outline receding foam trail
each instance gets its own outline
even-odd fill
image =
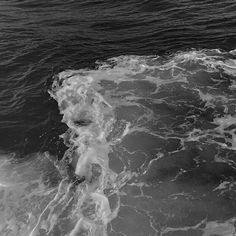
[[[0,216],[0,235],[14,236],[18,235],[20,236],[35,235],[31,233],[37,224],[38,220],[45,211],[47,205],[54,197],[58,190],[57,185],[61,181],[61,177],[54,163],[53,158],[49,157],[49,155],[45,153],[44,154],[36,153],[19,160],[15,159],[13,155],[8,154],[4,155],[0,155],[0,209],[1,207]]]

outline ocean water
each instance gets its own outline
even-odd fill
[[[0,236],[196,236],[236,236],[236,52],[236,1],[153,1],[149,0],[115,1],[99,0],[69,1],[2,0],[0,4],[0,192]]]

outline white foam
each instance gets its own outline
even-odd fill
[[[94,80],[92,75],[84,76],[79,72],[67,71],[69,72],[63,72],[58,76],[62,83],[61,88],[55,81],[53,88],[52,96],[58,101],[61,113],[63,114],[63,120],[71,130],[71,135],[69,138],[70,143],[75,147],[78,158],[75,168],[75,174],[81,178],[85,178],[85,184],[81,185],[83,192],[82,196],[80,198],[80,206],[86,209],[79,215],[78,222],[71,232],[71,236],[83,229],[89,229],[90,232],[105,232],[107,223],[112,219],[112,213],[110,208],[108,199],[103,192],[107,187],[107,183],[109,179],[108,175],[112,174],[108,166],[108,159],[109,145],[106,140],[106,138],[110,131],[114,120],[113,115],[112,107],[93,87]],[[94,216],[89,216],[85,215],[90,212],[87,209],[90,205],[94,207]],[[97,227],[97,221],[101,221],[104,227]],[[93,201],[95,205],[88,202]]]

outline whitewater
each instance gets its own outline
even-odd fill
[[[235,156],[236,144],[236,59],[235,50],[229,52],[216,49],[192,50],[161,56],[140,56],[132,55],[120,56],[97,62],[94,67],[75,70],[66,70],[54,75],[52,87],[49,91],[50,96],[57,101],[59,110],[68,129],[61,137],[68,148],[61,160],[47,152],[33,154],[20,160],[16,160],[13,153],[1,153],[0,174],[0,234],[4,236],[30,236],[59,235],[70,236],[83,235],[92,236],[123,235],[131,236],[136,235],[186,235],[218,235],[231,236],[236,233],[235,227],[236,219],[234,202],[236,182],[232,176],[236,170]],[[17,209],[16,214],[11,211],[12,207]]]

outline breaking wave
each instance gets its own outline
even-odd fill
[[[19,236],[28,232],[30,236],[43,235],[88,235],[92,236],[119,235],[170,235],[174,232],[189,232],[197,231],[205,235],[210,235],[220,228],[221,235],[233,235],[234,231],[235,215],[231,205],[232,201],[226,202],[223,194],[235,194],[235,186],[234,177],[236,165],[232,156],[236,148],[236,64],[235,51],[225,52],[218,50],[192,50],[187,52],[181,52],[163,57],[155,56],[123,56],[112,58],[104,62],[97,62],[96,69],[67,70],[60,73],[55,78],[50,94],[57,102],[59,109],[68,128],[67,132],[61,136],[68,147],[62,160],[53,162],[59,181],[55,186],[42,190],[44,196],[52,196],[45,207],[29,225],[26,231],[20,231],[23,226],[19,222]],[[9,226],[4,225],[0,231],[4,233]],[[220,204],[225,207],[224,211],[220,208]],[[38,192],[41,185],[37,185]],[[231,189],[224,189],[230,185]],[[219,206],[219,211],[214,209]]]

